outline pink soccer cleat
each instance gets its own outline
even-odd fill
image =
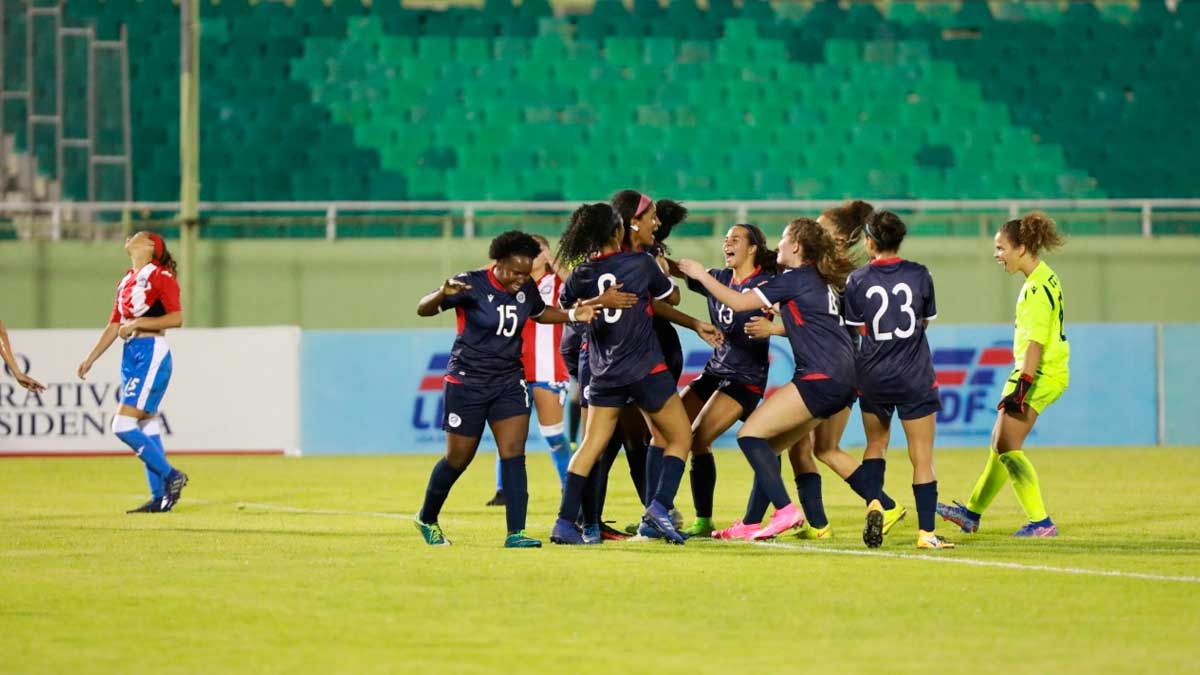
[[[798,527],[804,523],[804,517],[802,512],[793,502],[787,506],[776,510],[768,524],[764,527],[751,535],[751,540],[760,540],[772,538],[787,531]]]
[[[719,530],[714,530],[711,534],[712,538],[720,540],[750,540],[753,534],[761,528],[761,523],[746,524],[740,520],[736,520],[730,527]]]

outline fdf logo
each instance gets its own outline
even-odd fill
[[[434,353],[430,358],[419,385],[417,394],[415,398],[412,416],[412,426],[419,431],[440,431],[444,412],[443,389],[443,379],[451,355],[447,353]]]
[[[940,433],[975,435],[990,433],[996,404],[1013,362],[1010,348],[992,345],[984,347],[962,347],[933,349],[932,355],[942,408],[937,418]]]

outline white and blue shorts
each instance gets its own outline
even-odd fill
[[[122,377],[121,403],[148,413],[155,414],[166,391],[172,372],[172,357],[165,338],[154,336],[131,338],[124,345],[121,369]]]
[[[551,392],[558,396],[559,404],[564,405],[566,398],[567,390],[569,386],[569,381],[558,382],[548,381],[529,381],[528,384],[529,391],[531,395],[535,388],[543,389]]]

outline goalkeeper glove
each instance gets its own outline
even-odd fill
[[[1016,383],[1015,389],[1001,400],[996,409],[1013,414],[1023,414],[1027,408],[1026,398],[1034,383],[1034,378],[1031,374],[1022,373]]]

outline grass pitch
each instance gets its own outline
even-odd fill
[[[1194,672],[1200,655],[1200,538],[1193,527],[1200,461],[1198,449],[1032,450],[1048,505],[1063,534],[1056,540],[1028,541],[1008,537],[1024,520],[1009,490],[1000,495],[977,535],[962,535],[939,521],[939,531],[961,545],[957,550],[922,555],[914,549],[915,512],[896,527],[879,553],[867,553],[860,540],[863,509],[843,482],[825,472],[824,491],[836,538],[832,542],[806,543],[783,537],[774,546],[695,541],[680,549],[655,542],[631,542],[594,547],[503,550],[503,510],[482,506],[493,491],[493,456],[481,454],[451,496],[441,520],[454,547],[427,548],[407,519],[418,507],[433,459],[429,456],[309,458],[176,458],[193,480],[174,514],[124,515],[145,497],[140,463],[133,459],[3,460],[0,471],[0,673],[205,672],[913,672]],[[530,533],[546,537],[557,506],[558,485],[547,456],[532,454]],[[734,452],[720,452],[717,521],[740,517],[750,477],[746,462]],[[965,498],[985,458],[978,450],[940,452],[937,460],[942,499]],[[612,477],[607,515],[623,525],[640,514],[621,458]],[[912,509],[909,467],[901,450],[892,452],[887,489]],[[686,478],[678,504],[691,517]]]

